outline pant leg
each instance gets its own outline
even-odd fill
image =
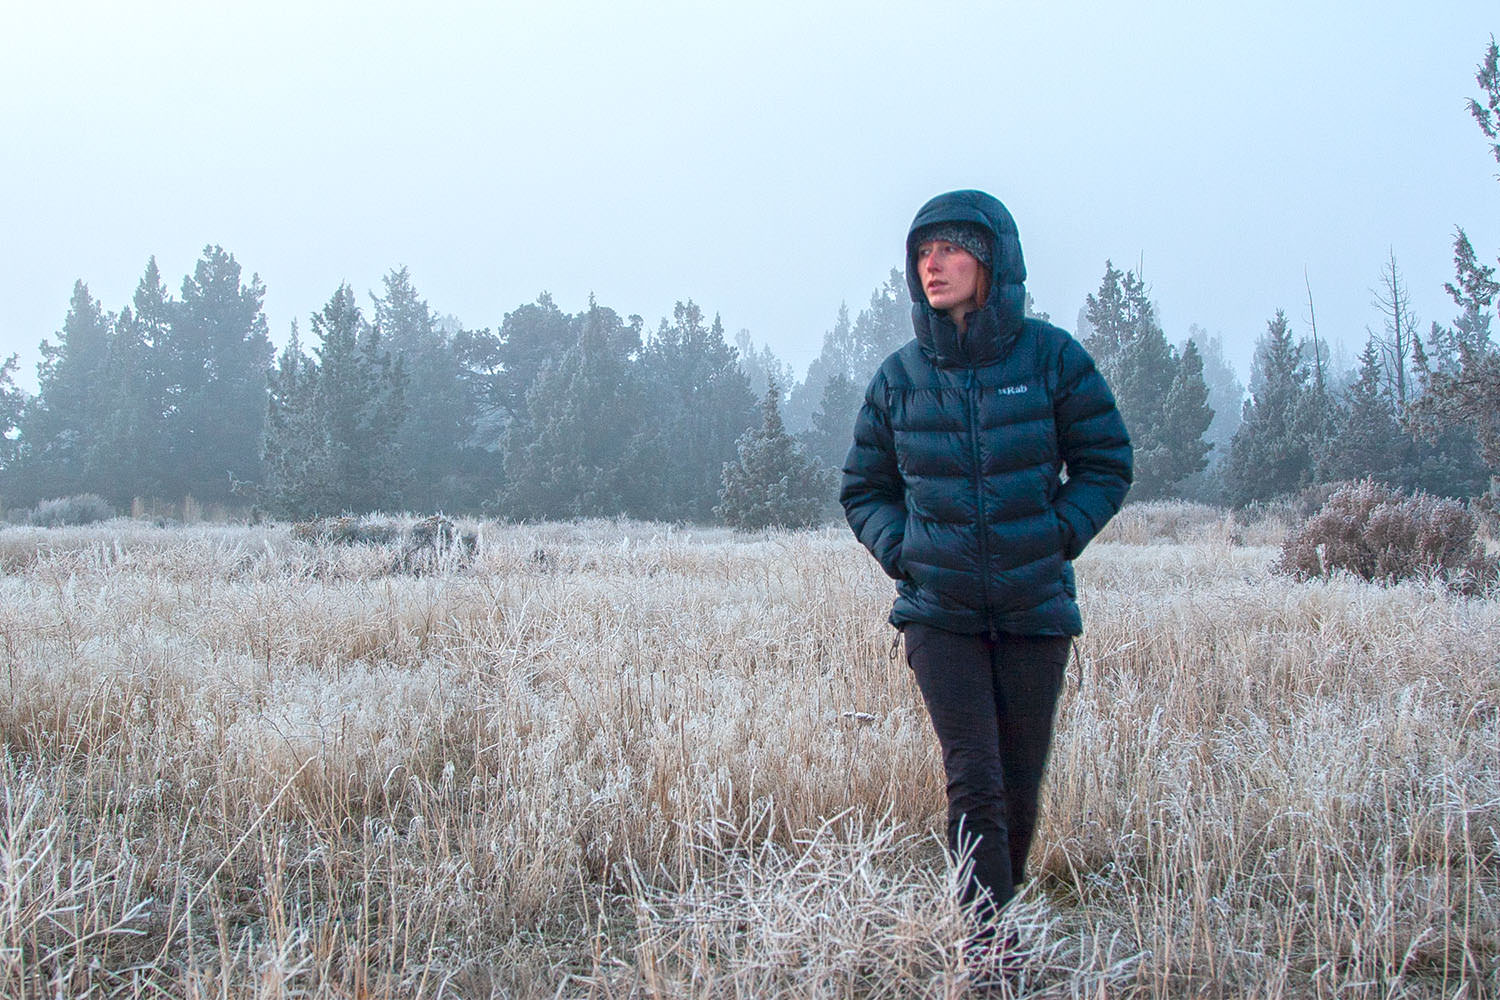
[[[1072,642],[1068,637],[1000,635],[994,647],[995,701],[1006,802],[1007,832],[1011,878],[1016,885],[1025,880],[1025,866],[1037,823],[1039,791],[1051,745],[1056,707]]]
[[[913,670],[941,747],[947,783],[948,813],[947,835],[949,849],[957,854],[970,847],[972,869],[961,890],[961,900],[984,922],[1014,895],[1007,823],[1007,803],[997,707],[1000,695],[995,687],[991,648],[984,637],[951,633],[918,624],[908,624],[903,630],[909,664]]]

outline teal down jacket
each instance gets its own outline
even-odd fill
[[[1087,352],[1064,330],[1024,316],[1025,270],[1015,223],[1001,202],[980,191],[961,191],[939,196],[920,209],[908,235],[907,270],[915,338],[884,361],[869,385],[842,473],[841,502],[854,533],[898,585],[890,621],[898,627],[913,621],[965,634],[1076,635],[1083,632],[1071,562],[1119,509],[1132,479],[1132,453],[1128,434],[1108,387]],[[993,237],[991,292],[984,308],[968,316],[966,333],[926,303],[914,259],[913,236],[927,225],[955,221],[979,222]]]

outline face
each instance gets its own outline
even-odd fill
[[[916,264],[922,287],[932,308],[952,315],[957,309],[960,315],[976,310],[981,264],[972,254],[954,244],[942,241],[921,243],[916,252]]]

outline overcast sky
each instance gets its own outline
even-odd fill
[[[1500,20],[1495,1],[1375,2],[1138,3],[676,3],[672,2],[398,3],[27,2],[3,0],[0,16],[0,353],[20,352],[23,384],[33,386],[38,342],[60,328],[75,278],[113,311],[126,304],[152,254],[174,294],[206,243],[220,244],[266,283],[266,314],[278,345],[346,280],[366,299],[390,268],[405,265],[432,308],[483,328],[545,289],[569,312],[598,301],[654,325],[687,297],[805,370],[844,300],[857,311],[900,258],[907,225],[921,201],[942,190],[977,186],[1003,199],[1017,218],[1037,305],[1070,330],[1086,294],[1096,289],[1106,260],[1143,269],[1171,340],[1184,339],[1190,323],[1223,335],[1245,379],[1252,344],[1278,306],[1306,333],[1306,273],[1321,335],[1344,341],[1351,359],[1380,318],[1370,301],[1389,248],[1394,249],[1422,324],[1454,314],[1440,286],[1451,276],[1451,233],[1462,223],[1487,261],[1500,254],[1500,170],[1465,108],[1476,66]]]

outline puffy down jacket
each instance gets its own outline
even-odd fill
[[[1132,478],[1131,444],[1109,388],[1082,346],[1060,328],[1023,316],[1025,271],[1015,225],[1004,205],[982,192],[964,191],[936,197],[919,212],[908,236],[907,270],[916,338],[886,359],[869,385],[843,471],[841,501],[852,529],[898,585],[891,623],[919,622],[954,632],[1074,636],[1082,631],[1071,562],[1120,507]],[[945,314],[928,307],[914,261],[914,234],[930,224],[953,221],[978,222],[993,236],[992,288],[984,308],[968,315],[963,334]]]

